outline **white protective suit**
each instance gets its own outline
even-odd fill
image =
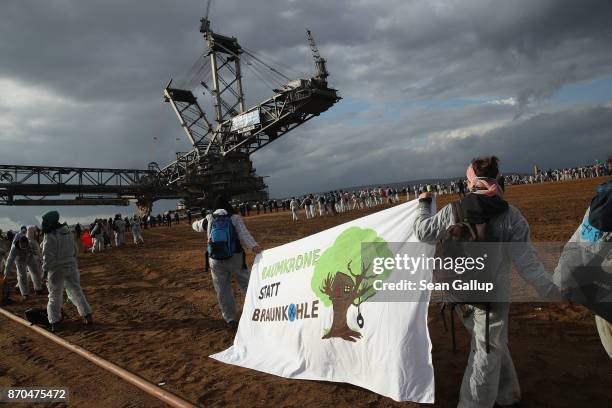
[[[63,292],[65,288],[71,301],[77,308],[79,315],[83,317],[91,314],[91,309],[80,286],[80,275],[78,270],[76,261],[77,251],[75,244],[73,235],[67,226],[65,225],[49,233],[46,233],[43,242],[42,252],[43,258],[43,275],[47,277],[48,283],[49,299],[47,307],[48,318],[51,325],[57,323],[62,320],[61,310],[63,303]]]
[[[91,249],[92,253],[98,252],[102,252],[104,249],[104,243],[103,230],[100,222],[96,222],[94,226],[90,232],[90,237],[91,235],[93,245]]]
[[[6,258],[8,256],[9,248],[9,244],[11,244],[1,237],[1,230],[0,232],[0,271],[2,271],[3,272],[5,268]]]
[[[126,225],[124,220],[120,218],[116,219],[115,219],[113,224],[115,239],[116,247],[119,247],[125,244],[125,237]]]
[[[210,268],[214,287],[217,294],[218,302],[221,309],[223,318],[227,322],[236,321],[236,305],[232,290],[231,281],[232,275],[235,275],[238,284],[244,295],[247,291],[250,274],[248,269],[243,268],[243,253],[235,253],[230,259],[218,260],[210,258]],[[242,219],[239,215],[235,214],[231,216],[231,221],[234,228],[243,248],[247,248],[252,249],[258,245],[246,227]],[[209,236],[214,216],[227,215],[227,211],[223,209],[217,209],[213,214],[209,214],[204,219],[197,221],[192,224],[192,228],[197,232],[206,232]]]
[[[512,405],[520,401],[520,389],[517,376],[508,347],[508,318],[509,304],[502,302],[491,303],[489,332],[490,342],[490,352],[486,352],[485,336],[486,332],[486,313],[484,309],[468,305],[457,308],[463,324],[472,335],[470,352],[460,391],[458,408],[489,408],[495,405]],[[523,243],[522,245],[509,247],[508,256],[504,257],[497,270],[498,284],[510,278],[512,263],[521,276],[538,291],[543,298],[558,292],[555,286],[539,260],[530,240],[530,231],[528,223],[518,209],[510,205],[507,211],[496,216],[488,222],[492,231],[492,236],[499,237],[501,242]],[[432,217],[430,200],[419,200],[419,214],[414,225],[415,232],[420,241],[436,243],[450,227],[458,221],[454,219],[452,207],[449,203]]]
[[[587,210],[581,223],[566,245],[554,273],[553,278],[556,285],[564,291],[567,291],[579,287],[580,278],[579,273],[586,273],[586,269],[578,267],[584,265],[588,265],[590,261],[598,255],[600,256],[611,249],[612,243],[612,232],[606,232],[600,231],[589,223],[589,217],[590,209]],[[608,355],[612,360],[612,323],[601,317],[595,314],[595,319],[596,325],[602,344]],[[604,270],[608,270],[612,269],[612,257],[606,256],[602,264]],[[601,302],[607,302],[602,295]]]
[[[135,217],[132,220],[132,232],[134,244],[140,244],[144,243],[143,236],[142,238],[141,231],[141,223],[139,218]]]
[[[27,237],[33,241],[37,244],[33,249],[35,250],[35,257],[38,267],[39,274],[42,278],[42,258],[40,245],[38,241],[38,230],[35,225],[30,225],[27,229]]]
[[[28,273],[33,283],[35,291],[39,291],[43,289],[41,275],[36,255],[38,252],[38,244],[34,241],[28,238],[28,246],[25,248],[19,248],[19,240],[13,242],[6,263],[4,272],[5,279],[15,263],[17,267],[17,277],[19,290],[22,296],[29,296],[28,280],[27,282]]]
[[[299,219],[298,216],[299,206],[296,200],[294,199],[292,199],[289,206],[292,213],[292,217],[293,221],[297,221]]]

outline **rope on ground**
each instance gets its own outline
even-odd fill
[[[163,389],[139,376],[124,369],[116,365],[81,347],[67,341],[58,336],[15,315],[0,307],[0,314],[34,331],[68,350],[73,352],[140,389],[146,393],[175,408],[195,408],[195,405],[170,392]]]

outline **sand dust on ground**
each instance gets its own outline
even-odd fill
[[[170,227],[158,227],[144,231],[145,246],[130,246],[98,254],[85,254],[79,260],[84,290],[94,310],[96,325],[91,329],[83,329],[72,306],[67,306],[68,321],[61,332],[61,336],[155,383],[164,382],[165,388],[201,406],[294,407],[340,407],[417,406],[409,403],[401,404],[352,385],[313,381],[290,380],[217,362],[207,357],[230,346],[234,336],[221,319],[210,277],[203,269],[204,238],[184,223]],[[518,373],[525,407],[612,407],[612,363],[600,344],[591,313],[580,306],[528,303],[512,305],[509,331],[510,347]],[[71,391],[71,406],[130,407],[154,407],[163,405],[140,391],[22,327],[2,317],[0,341],[0,386],[68,386]],[[508,187],[506,198],[521,210],[530,223],[532,239],[536,241],[565,241],[571,236],[583,215],[600,179]],[[455,407],[468,351],[468,335],[462,328],[457,329],[459,351],[453,354],[449,333],[444,332],[436,304],[430,306],[430,323],[436,383],[436,407]],[[337,216],[292,222],[289,213],[252,215],[246,219],[248,228],[264,248],[274,247],[368,214],[373,210],[359,210]],[[46,299],[39,297],[7,308],[19,316],[28,307],[45,305]],[[439,202],[439,208],[450,199],[444,196]]]

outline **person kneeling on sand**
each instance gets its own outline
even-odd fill
[[[202,219],[193,223],[192,228],[197,232],[207,232],[208,240],[208,253],[213,283],[223,318],[233,329],[237,327],[235,299],[232,292],[231,283],[232,274],[235,274],[238,283],[244,295],[247,291],[250,273],[246,266],[243,247],[249,248],[257,254],[261,252],[261,248],[254,239],[246,227],[240,215],[236,214],[230,203],[222,197],[216,197],[213,213],[207,215]]]
[[[503,198],[503,192],[496,180],[499,174],[497,157],[493,156],[474,159],[467,168],[468,193],[460,202],[462,220],[454,219],[452,203],[444,207],[435,216],[431,215],[431,192],[422,192],[419,196],[419,213],[414,225],[414,230],[419,240],[433,243],[442,239],[449,228],[460,222],[467,222],[473,225],[486,224],[493,237],[498,237],[499,242],[523,243],[518,246],[508,246],[507,254],[496,267],[496,282],[509,282],[512,263],[527,282],[534,286],[542,297],[558,296],[558,290],[540,262],[530,241],[530,231],[528,223],[518,209],[508,204]],[[503,406],[518,403],[520,399],[520,389],[516,373],[508,347],[508,320],[509,304],[507,300],[503,302],[490,302],[487,308],[476,304],[463,304],[456,309],[464,325],[471,334],[471,350],[461,386],[458,407],[493,407],[496,403]],[[487,319],[489,321],[487,337]]]
[[[55,332],[62,319],[63,292],[65,288],[71,301],[77,308],[79,314],[83,319],[84,324],[88,325],[93,323],[91,308],[86,299],[80,284],[80,276],[77,264],[77,250],[73,235],[67,225],[59,223],[59,213],[55,211],[49,211],[42,216],[42,229],[44,236],[42,245],[43,265],[43,276],[47,283],[49,298],[47,306],[48,320],[51,326],[51,331]]]

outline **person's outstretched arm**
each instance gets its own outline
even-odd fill
[[[8,257],[5,263],[5,267],[3,273],[3,277],[6,278],[6,277],[10,271],[14,263],[17,253],[17,249],[15,245],[11,244],[11,248],[9,252]]]
[[[552,275],[548,274],[545,269],[536,252],[530,239],[530,227],[523,215],[517,210],[510,214],[509,227],[510,257],[521,277],[537,290],[538,294],[543,297],[550,297],[558,294],[558,290],[552,281]]]
[[[252,250],[256,253],[261,252],[261,248],[248,230],[242,218],[238,215],[234,215],[232,218],[232,222],[236,230],[236,232],[243,246]]]
[[[414,231],[417,237],[420,241],[433,243],[440,239],[448,227],[454,224],[451,205],[447,205],[434,215],[431,214],[432,206],[432,200],[430,196],[425,196],[419,199],[419,213],[414,224]],[[427,193],[423,193],[423,195],[427,195]]]
[[[207,232],[208,219],[209,218],[205,217],[203,219],[196,221],[192,223],[192,227],[194,231],[202,233],[203,232]]]

